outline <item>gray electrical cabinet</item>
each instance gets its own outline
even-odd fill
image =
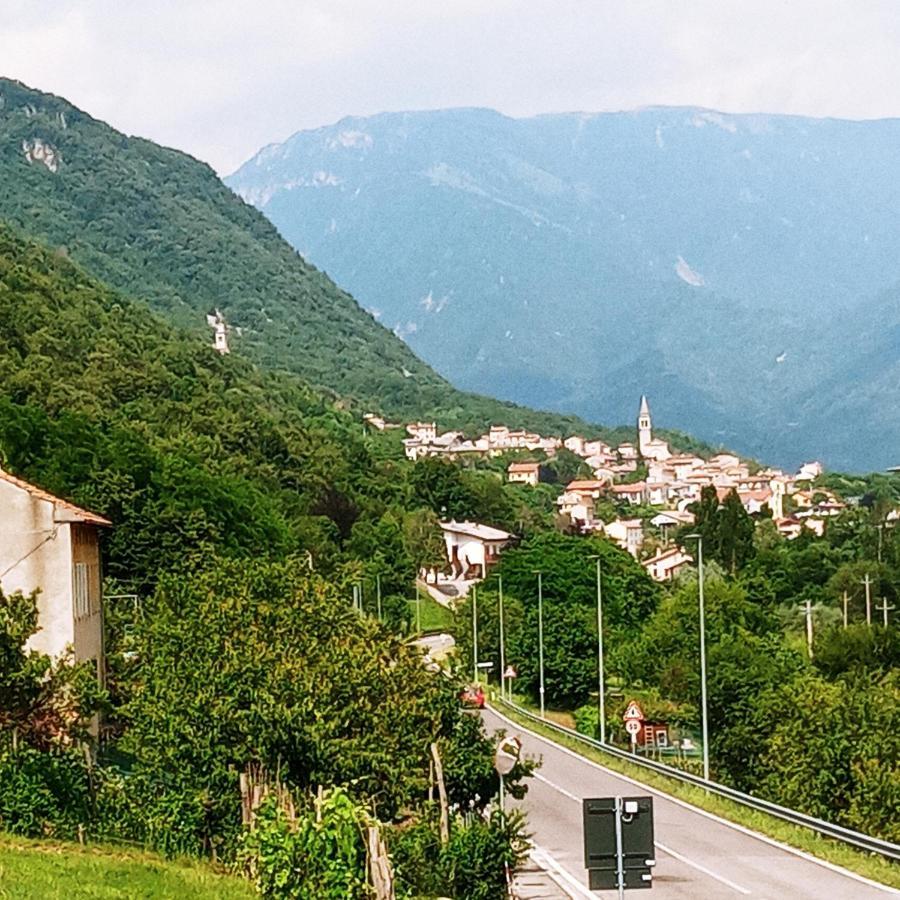
[[[652,797],[610,797],[583,800],[584,846],[585,865],[589,874],[589,886],[590,890],[645,889],[652,887],[652,869],[655,864],[653,813]]]

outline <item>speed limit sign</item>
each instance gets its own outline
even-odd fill
[[[636,719],[628,719],[625,723],[625,730],[634,738],[639,734],[642,728],[642,723]]]

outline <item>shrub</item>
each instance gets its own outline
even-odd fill
[[[76,750],[60,750],[41,752],[27,746],[21,746],[15,750],[0,751],[0,782],[3,786],[0,796],[0,829],[23,836],[46,836],[73,838],[77,835],[79,825],[89,822],[92,812],[92,802],[90,773],[83,757]]]
[[[295,900],[340,900],[365,897],[367,892],[366,851],[361,829],[365,813],[357,807],[342,788],[334,788],[292,819],[272,795],[265,799],[257,811],[253,827],[244,834],[239,855],[240,864],[251,876],[260,894],[268,898],[291,898]]]

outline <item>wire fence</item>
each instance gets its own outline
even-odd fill
[[[495,700],[495,705],[508,708],[521,717],[609,755],[663,775],[700,788],[749,808],[762,812],[866,852],[882,856],[894,862],[900,862],[900,845],[855,831],[782,806],[773,802],[747,794],[736,789],[713,781],[705,781],[702,777],[648,758],[634,755],[629,752],[597,740],[551,720],[544,718],[525,708],[509,701]]]

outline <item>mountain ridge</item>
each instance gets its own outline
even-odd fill
[[[324,276],[281,244],[276,229],[235,204],[211,168],[186,154],[121,134],[58,97],[49,97],[18,84],[0,81],[4,103],[0,118],[6,138],[40,132],[44,138],[22,136],[23,141],[41,140],[54,147],[62,161],[56,176],[80,177],[80,183],[70,187],[59,177],[48,184],[47,172],[31,162],[25,167],[19,147],[4,139],[2,164],[26,181],[27,200],[9,177],[0,192],[0,215],[29,235],[51,246],[63,246],[106,283],[137,295],[173,316],[179,324],[200,327],[205,309],[216,303],[248,334],[264,330],[266,286],[242,279],[245,307],[234,314],[228,302],[217,295],[226,291],[225,280],[236,275],[222,243],[238,242],[264,266],[260,274],[274,280],[284,276],[283,266],[292,266],[295,283],[284,286],[288,301],[304,300],[303,314],[308,318],[323,317],[316,305],[328,299],[327,316],[341,318],[350,337],[365,315],[345,292],[324,283]],[[415,357],[389,342],[378,348],[395,366],[425,375],[425,369]],[[194,227],[198,201],[195,190],[221,235],[208,234],[201,248]],[[154,242],[183,265],[147,265]],[[65,216],[79,219],[88,229],[80,235]],[[93,158],[81,154],[81,144],[92,139]],[[143,168],[149,177],[130,191]],[[108,243],[108,251],[98,251],[96,237]],[[190,302],[197,293],[205,294],[201,303]],[[315,383],[315,373],[303,372]],[[140,267],[140,279],[132,273]]]
[[[493,420],[531,429],[604,431],[571,415],[541,412],[458,391],[432,370],[343,290],[289,246],[270,222],[226,187],[210,167],[183,152],[125,135],[61,98],[8,79],[0,79],[0,216],[20,234],[73,257],[92,276],[131,297],[139,299],[178,326],[210,335],[204,318],[212,307],[220,308],[233,332],[232,349],[269,368],[295,372],[316,388],[331,391],[335,401],[400,417],[437,417],[445,427],[484,428]]]
[[[630,417],[634,394],[651,393],[662,422],[787,466],[821,454],[833,466],[858,470],[889,465],[900,433],[900,415],[893,410],[843,409],[842,436],[819,439],[844,401],[830,376],[842,369],[848,390],[859,393],[866,351],[843,336],[845,319],[868,330],[872,302],[886,292],[900,293],[900,262],[894,249],[900,236],[894,214],[900,191],[888,173],[900,170],[900,119],[854,120],[761,114],[726,114],[697,107],[657,107],[591,115],[553,113],[519,119],[479,107],[344,118],[334,125],[300,132],[247,161],[225,182],[257,205],[305,256],[328,270],[380,319],[445,376],[469,391],[491,391],[515,402],[548,406],[594,420],[621,421]],[[881,373],[883,406],[897,374]],[[635,369],[649,348],[656,365]],[[665,384],[684,384],[680,395],[666,395]]]

